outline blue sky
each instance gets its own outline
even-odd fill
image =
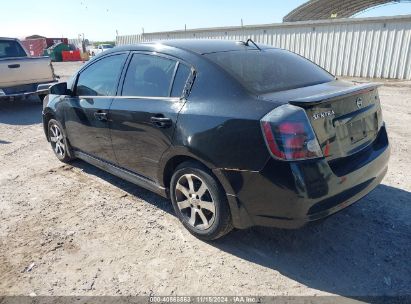
[[[228,26],[239,25],[242,17],[245,25],[250,24],[273,23],[282,22],[282,18],[293,9],[306,1],[304,0],[284,0],[280,1],[260,0],[184,0],[178,1],[156,0],[67,0],[55,0],[27,1],[4,1],[1,5],[1,19],[0,36],[13,37],[23,37],[33,34],[37,34],[52,37],[77,37],[79,33],[85,33],[86,38],[93,40],[114,40],[117,29],[120,35],[141,33],[143,27],[145,32],[150,32],[183,29],[185,24],[190,28]],[[367,17],[411,14],[411,3],[402,3],[376,8],[361,14],[356,17]]]

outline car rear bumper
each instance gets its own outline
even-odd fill
[[[49,89],[53,84],[57,83],[57,80],[54,81],[45,83],[39,83],[29,84],[13,87],[4,88],[0,88],[0,100],[3,99],[12,99],[19,98],[27,96],[34,95],[48,94]]]
[[[390,152],[386,130],[384,125],[373,144],[346,160],[349,165],[340,162],[330,163],[323,158],[314,160],[294,162],[286,162],[270,159],[262,170],[257,172],[225,169],[215,170],[216,175],[220,178],[226,191],[232,214],[234,226],[238,228],[245,228],[256,225],[284,228],[299,228],[308,222],[320,219],[333,214],[359,200],[371,191],[381,182],[387,171]],[[349,172],[344,172],[345,168],[349,168]]]

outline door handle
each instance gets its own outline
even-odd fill
[[[98,111],[94,113],[94,117],[98,120],[102,121],[106,121],[108,120],[107,117],[107,113],[102,111]]]
[[[171,126],[172,124],[172,120],[169,118],[167,118],[162,115],[157,115],[152,117],[151,116],[151,120],[150,118],[152,124],[159,128],[167,128]]]
[[[19,68],[20,66],[20,64],[12,64],[8,65],[8,68],[12,69],[15,68]]]

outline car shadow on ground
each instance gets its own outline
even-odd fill
[[[284,230],[264,228],[259,227],[243,231],[238,231],[221,240],[216,241],[214,245],[223,250],[241,258],[274,270],[278,271],[289,278],[312,288],[335,294],[346,296],[395,295],[410,295],[411,277],[411,229],[411,193],[403,190],[381,184],[367,196],[355,204],[339,213],[319,222],[312,223],[298,230]]]
[[[384,185],[380,185],[366,197],[350,207],[324,220],[310,224],[298,230],[284,230],[260,227],[234,231],[225,237],[209,244],[231,254],[253,263],[275,270],[287,277],[311,288],[339,295],[351,297],[392,295],[390,296],[408,295],[411,284],[411,220],[411,193],[400,189]],[[82,161],[75,161],[73,165],[108,182],[132,195],[136,196],[169,213],[174,214],[171,203],[167,200],[153,193],[105,172]],[[269,284],[277,284],[274,278]]]
[[[174,215],[174,211],[172,205],[170,201],[150,191],[136,185],[132,183],[117,177],[96,167],[85,162],[81,160],[75,160],[69,164],[80,169],[87,174],[91,174],[100,178],[122,190],[126,192],[131,196],[135,196],[170,214]]]
[[[42,120],[42,104],[40,100],[37,96],[33,96],[28,99],[11,101],[9,100],[0,100],[0,124],[19,125],[31,125],[40,123]]]

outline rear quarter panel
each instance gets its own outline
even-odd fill
[[[260,100],[250,94],[237,82],[216,65],[205,59],[197,65],[197,75],[190,95],[179,115],[174,138],[174,145],[167,154],[185,154],[190,155],[202,161],[210,168],[224,168],[240,170],[260,170],[269,158],[269,153],[266,147],[260,126],[260,119],[276,105]],[[171,156],[166,154],[166,158]]]

